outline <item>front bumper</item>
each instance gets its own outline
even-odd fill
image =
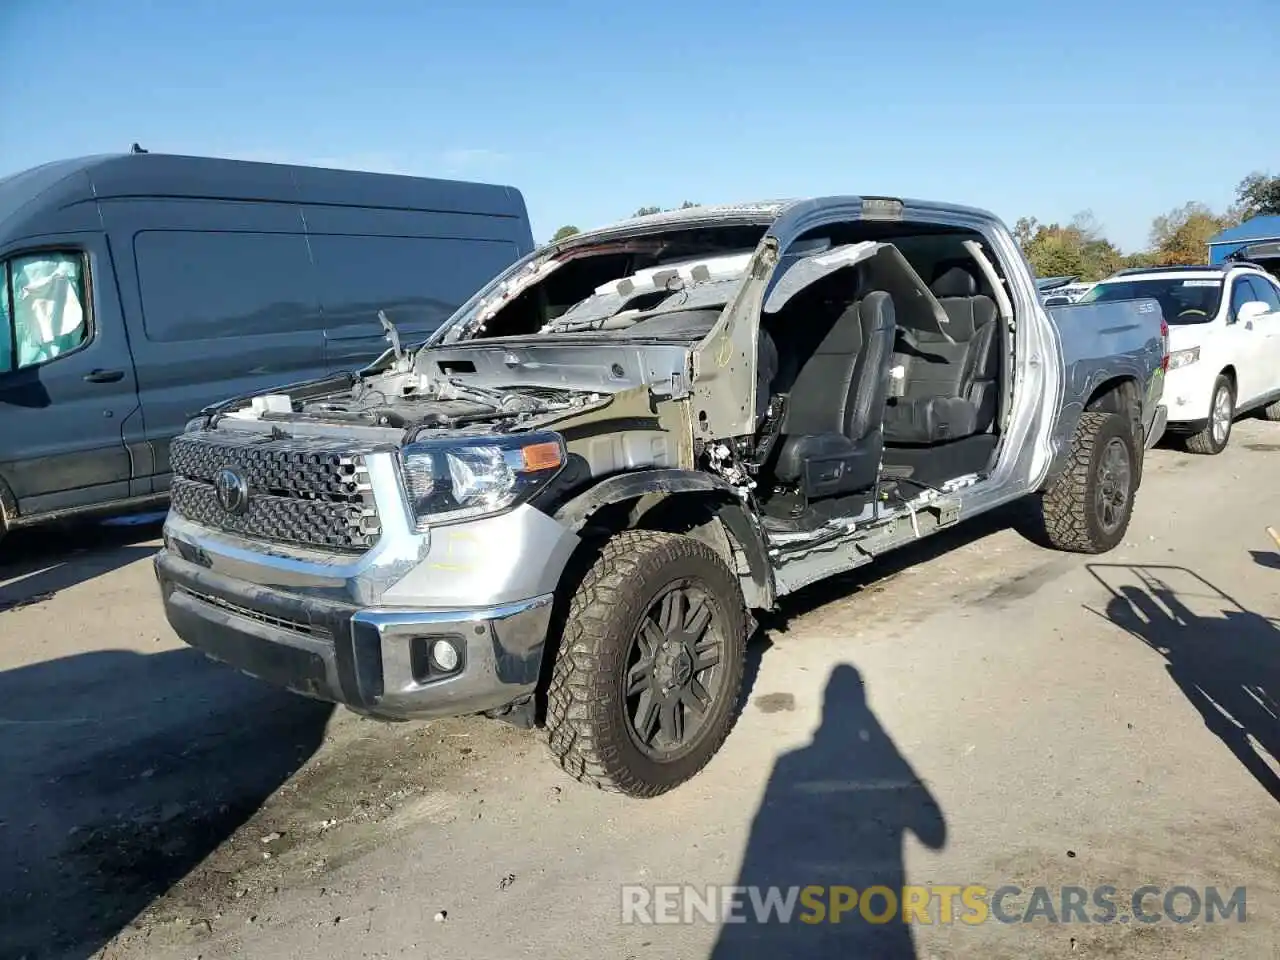
[[[231,578],[165,550],[153,560],[167,618],[180,639],[211,657],[268,682],[314,698],[345,704],[360,712],[393,719],[421,719],[492,711],[526,700],[536,690],[552,607],[552,594],[472,609],[418,609],[362,607],[328,598],[295,593]],[[432,643],[441,638],[450,642],[460,653],[458,667],[443,673],[428,656]]]
[[[1202,362],[1197,362],[1168,372],[1166,378],[1162,398],[1168,412],[1168,432],[1173,433],[1195,433],[1207,426],[1214,385],[1217,377],[1217,371]]]

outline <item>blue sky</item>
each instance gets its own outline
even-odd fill
[[[1207,4],[1178,0],[1083,0],[1061,5],[1032,0],[917,0],[908,3],[813,0],[790,4],[543,2],[335,2],[315,0],[53,3],[43,0],[0,0],[0,90],[6,91],[0,175],[58,157],[126,149],[135,140],[154,151],[308,163],[510,183],[523,190],[539,241],[566,222],[586,228],[626,216],[642,205],[856,192],[928,197],[989,207],[1011,223],[1021,215],[1063,220],[1087,207],[1126,250],[1144,245],[1151,217],[1192,199],[1225,208],[1239,179],[1256,168],[1280,173],[1280,19],[1273,0]]]

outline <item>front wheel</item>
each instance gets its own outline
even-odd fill
[[[611,791],[637,797],[655,797],[694,777],[720,749],[732,726],[743,679],[747,626],[746,610],[737,578],[710,546],[690,537],[656,531],[625,531],[608,540],[571,599],[547,696],[547,731],[550,750],[571,777]]]
[[[1041,526],[1048,544],[1063,551],[1098,554],[1111,550],[1123,540],[1131,518],[1142,452],[1137,446],[1130,421],[1117,413],[1087,412],[1081,415],[1072,441],[1068,466],[1040,496]]]
[[[1199,454],[1214,455],[1221,453],[1227,446],[1231,433],[1234,415],[1235,399],[1231,380],[1225,375],[1219,375],[1216,379],[1211,397],[1208,422],[1202,430],[1186,438],[1185,444],[1188,451]]]

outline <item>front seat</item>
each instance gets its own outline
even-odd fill
[[[968,262],[949,261],[939,264],[930,288],[948,318],[947,330],[950,340],[931,332],[899,330],[892,361],[905,367],[904,394],[887,402],[884,426],[885,439],[889,443],[927,445],[950,441],[989,431],[995,422],[997,402],[998,338],[998,311],[994,300],[978,293],[979,283]]]
[[[808,500],[871,489],[877,483],[883,446],[881,423],[887,388],[888,359],[892,349],[895,320],[894,304],[887,292],[874,291],[845,309],[800,368],[791,387],[780,431],[783,438],[775,470],[777,480],[795,484]]]

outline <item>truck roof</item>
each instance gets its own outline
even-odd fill
[[[908,216],[911,211],[931,211],[957,215],[963,219],[1001,222],[992,212],[979,208],[927,200],[876,196],[847,195],[749,201],[719,205],[697,206],[630,218],[575,234],[560,243],[561,247],[574,247],[592,243],[685,227],[740,225],[768,226],[793,209],[807,204],[817,208],[832,206],[857,206],[869,201],[886,201],[902,205]]]
[[[24,234],[23,223],[43,213],[63,210],[81,203],[135,197],[162,197],[251,201],[278,201],[346,206],[376,207],[515,218],[526,217],[524,199],[517,189],[509,186],[250,161],[152,153],[94,155],[54,161],[0,178],[0,236]]]

